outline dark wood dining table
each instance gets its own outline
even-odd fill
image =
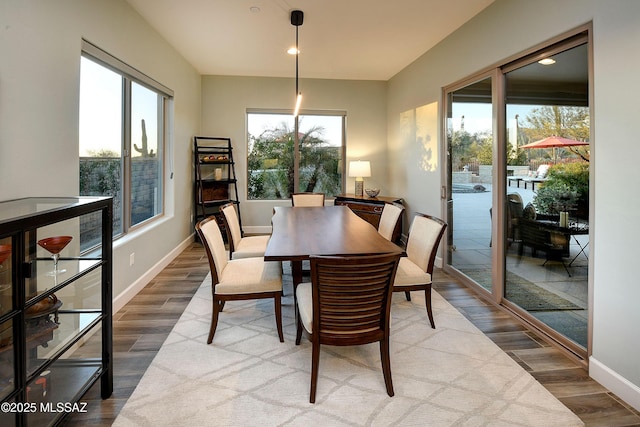
[[[327,206],[323,207],[275,207],[272,219],[272,233],[264,255],[265,261],[291,261],[294,290],[302,281],[302,262],[309,259],[310,255],[347,255],[393,253],[404,253],[403,249],[382,237],[372,225],[359,217],[346,206]]]

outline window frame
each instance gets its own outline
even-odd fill
[[[347,115],[346,111],[340,110],[301,110],[296,117],[291,110],[267,109],[247,109],[245,117],[247,126],[246,135],[246,152],[247,170],[246,189],[247,200],[256,201],[271,201],[290,200],[285,198],[279,199],[255,199],[249,197],[249,177],[248,156],[250,155],[249,136],[249,118],[251,114],[290,116],[293,120],[294,144],[294,189],[299,189],[300,181],[300,171],[299,169],[301,157],[299,135],[299,129],[300,117],[311,116],[329,116],[341,118],[341,144],[340,148],[341,164],[340,172],[342,177],[341,188],[341,193],[345,193],[346,183],[346,127]],[[328,196],[329,200],[335,196]]]
[[[120,181],[122,205],[120,214],[122,223],[121,227],[114,227],[114,239],[125,235],[132,230],[137,229],[164,216],[166,211],[166,170],[168,158],[168,141],[170,117],[169,105],[175,93],[169,88],[84,39],[82,43],[81,56],[113,72],[122,78],[122,99],[121,112],[122,116],[121,129],[121,152],[120,156],[121,168],[121,174]],[[133,197],[132,184],[133,177],[131,156],[134,144],[132,140],[131,124],[132,112],[132,87],[133,83],[153,92],[158,95],[157,114],[157,131],[158,181],[158,197],[161,199],[156,202],[157,211],[150,217],[142,220],[136,224],[132,224]]]

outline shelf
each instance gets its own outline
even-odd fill
[[[64,415],[64,407],[59,408],[58,404],[77,402],[89,387],[102,373],[102,364],[100,358],[92,359],[70,359],[58,360],[49,367],[48,371],[44,376],[46,387],[46,395],[42,387],[43,380],[36,384],[40,377],[34,378],[29,387],[30,391],[28,401],[38,403],[38,410],[27,415],[28,425],[32,426],[51,425],[60,417]],[[39,411],[43,407],[50,411]],[[80,408],[82,408],[82,404],[78,404]]]
[[[112,345],[112,267],[113,199],[108,197],[70,197],[66,198],[27,198],[0,203],[0,242],[3,246],[3,269],[0,273],[0,390],[1,403],[12,402],[23,404],[34,402],[74,405],[96,380],[100,380],[101,397],[107,399],[113,392]],[[0,426],[44,426],[58,424],[68,411],[51,406],[47,411],[38,406],[36,412],[0,413]],[[49,252],[39,245],[42,239],[57,236],[72,236],[71,242],[63,249],[54,274],[54,264]],[[90,250],[90,256],[79,256]]]
[[[233,149],[229,138],[195,136],[194,142],[194,224],[206,217],[213,216],[218,217],[218,224],[223,228],[225,223],[220,218],[221,213],[219,208],[225,204],[232,202],[239,206],[237,183],[235,171],[235,163],[233,157]],[[207,156],[218,157],[226,157],[223,159],[203,160]],[[224,239],[226,240],[226,232],[222,230]]]
[[[29,284],[33,283],[36,284],[36,288],[31,290],[31,294],[37,293],[39,298],[36,299],[42,299],[43,295],[46,291],[62,287],[78,279],[102,265],[102,259],[63,259],[61,258],[58,263],[58,270],[66,270],[53,275],[53,261],[50,259],[36,259],[35,264],[36,277],[27,279]],[[28,305],[32,300],[31,299],[27,301]]]

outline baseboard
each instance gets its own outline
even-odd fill
[[[139,292],[174,259],[193,242],[194,236],[191,235],[159,261],[149,270],[113,299],[113,308],[112,312],[116,313],[123,307]]]
[[[640,412],[640,388],[600,362],[592,356],[589,359],[589,375],[595,380],[605,387],[634,408]]]

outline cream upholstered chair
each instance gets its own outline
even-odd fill
[[[230,259],[236,259],[255,257],[263,257],[270,235],[265,235],[251,236],[243,237],[234,203],[228,203],[220,208],[223,214],[223,218],[227,232],[227,238],[229,245]]]
[[[297,207],[311,207],[324,206],[325,198],[325,193],[316,193],[306,192],[304,193],[295,193],[291,194],[292,206]]]
[[[312,345],[312,360],[310,402],[315,402],[320,350],[320,345],[349,346],[379,342],[381,359],[386,388],[389,396],[394,396],[390,365],[389,344],[389,325],[392,285],[398,264],[400,254],[381,254],[366,256],[332,257],[311,256],[311,283],[302,283],[297,288],[297,322],[296,345],[299,345],[303,328],[308,332]]]
[[[405,292],[406,298],[410,302],[410,291],[424,290],[428,317],[432,328],[436,328],[432,313],[431,294],[432,276],[435,259],[439,243],[445,231],[447,224],[439,218],[423,214],[417,213],[413,220],[409,233],[406,250],[407,257],[401,257],[394,283],[394,292]]]
[[[210,330],[207,342],[209,345],[212,341],[217,327],[219,314],[222,310],[226,301],[270,298],[274,298],[275,313],[277,329],[280,342],[284,341],[283,337],[281,309],[282,283],[282,270],[280,262],[266,262],[259,257],[229,260],[226,251],[221,232],[216,221],[215,217],[209,217],[196,224],[196,229],[205,248],[208,257],[212,281],[213,309]]]
[[[388,240],[392,241],[394,231],[404,209],[403,207],[393,204],[385,203],[380,219],[378,230],[379,234],[380,234]]]

